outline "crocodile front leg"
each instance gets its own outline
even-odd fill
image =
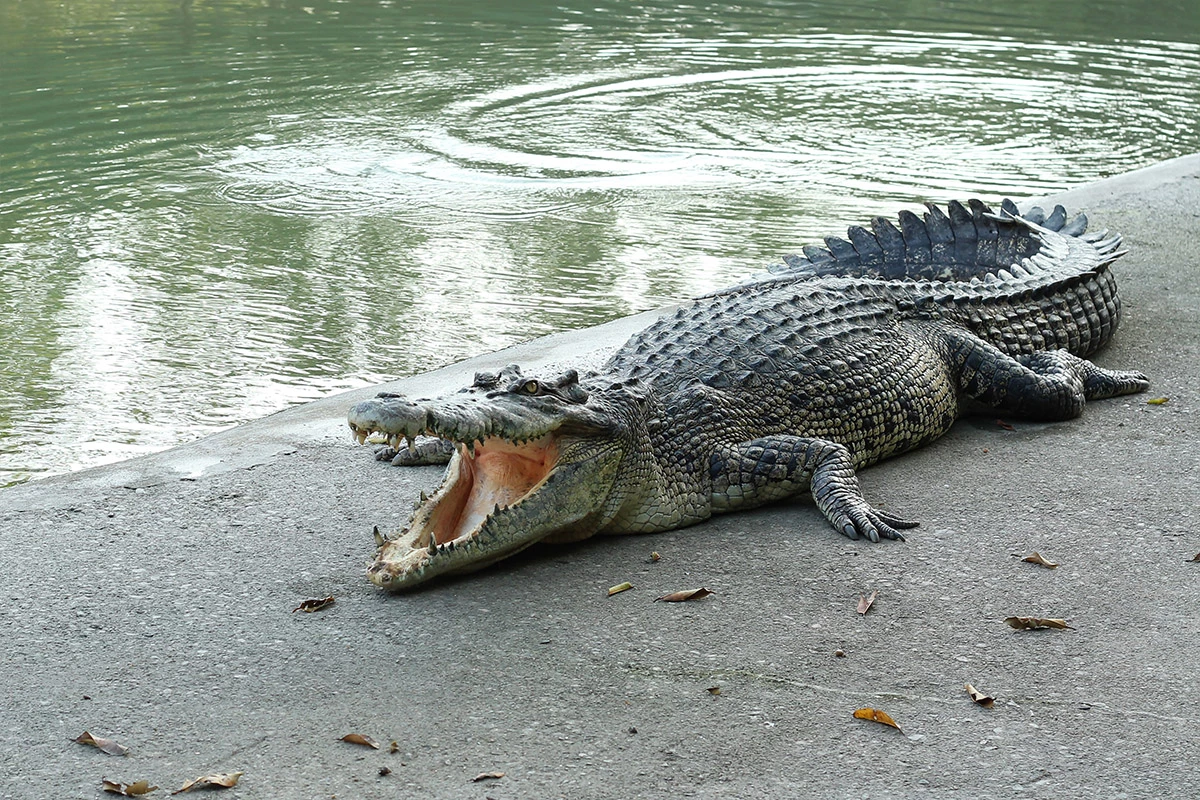
[[[904,540],[898,529],[913,528],[918,524],[873,508],[862,496],[850,453],[844,446],[827,440],[783,435],[777,435],[720,448],[710,457],[711,506],[715,513],[753,507],[810,491],[817,506],[836,529],[853,540],[863,536],[876,543],[882,538]]]

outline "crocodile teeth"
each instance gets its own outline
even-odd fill
[[[358,445],[365,444],[369,434],[365,429],[358,429],[351,432]]]
[[[424,504],[428,501],[428,497],[425,491],[421,489],[419,499],[420,504]]]
[[[438,551],[438,546],[435,539],[431,539],[428,549],[428,554],[431,556],[436,555]]]
[[[388,540],[380,531],[377,525],[373,529],[373,534],[377,547],[382,547]]]

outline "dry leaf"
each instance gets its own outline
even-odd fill
[[[81,735],[73,740],[74,742],[95,747],[103,752],[112,755],[126,755],[130,749],[112,740],[93,736],[85,730]]]
[[[678,591],[656,598],[655,601],[674,602],[681,602],[700,599],[715,593],[705,588],[698,588],[698,589]]]
[[[352,733],[341,737],[340,741],[363,746],[369,747],[376,750],[380,749],[380,745],[370,737],[366,735],[356,733]]]
[[[390,754],[396,754],[399,750],[399,746],[397,740],[392,740],[389,744],[388,750]]]
[[[712,695],[717,696],[721,695],[721,688],[718,686],[713,686],[706,689],[706,691]]]
[[[872,708],[862,708],[853,712],[854,718],[869,720],[901,730],[900,726],[896,723],[894,719],[884,711]]]
[[[501,779],[505,776],[506,772],[494,771],[493,772],[481,773],[472,779],[473,782],[479,782],[485,780]]]
[[[319,611],[333,604],[336,599],[332,596],[324,598],[319,598],[306,600],[300,603],[292,612],[301,611],[308,613]]]
[[[971,699],[977,704],[986,708],[992,708],[995,702],[995,698],[979,691],[972,684],[968,683],[963,686]]]
[[[379,776],[386,776],[391,774],[391,770],[388,766],[383,766],[379,768]]]
[[[872,592],[869,596],[864,595],[860,595],[860,599],[857,608],[857,613],[861,615],[865,615],[872,605],[878,595],[878,590]]]
[[[632,584],[628,582],[623,582],[623,583],[610,587],[607,591],[608,597],[628,590],[634,588]]]
[[[211,787],[216,788],[230,788],[236,786],[243,772],[239,772],[216,774],[200,777],[187,782],[184,786],[172,793],[173,795],[190,791],[195,788]]]
[[[835,657],[843,658],[846,657],[846,652],[842,649],[836,649],[834,652]]]
[[[1027,617],[1014,617],[1007,617],[1004,621],[1011,627],[1018,630],[1035,630],[1051,628],[1058,629],[1074,629],[1063,619]]]
[[[1197,553],[1193,558],[1186,560],[1189,562],[1200,562],[1200,553]]]
[[[147,794],[158,789],[158,786],[151,786],[148,781],[142,780],[129,784],[124,784],[116,781],[112,781],[106,778],[102,778],[102,791],[128,797],[134,797]]]
[[[1058,568],[1059,564],[1050,561],[1041,556],[1038,552],[1035,551],[1021,560],[1024,562],[1031,563],[1043,566],[1052,569]]]
[[[1156,398],[1147,399],[1146,403],[1150,405],[1164,405],[1169,402],[1169,398],[1165,397],[1156,397]]]
[[[649,562],[658,562],[661,558],[661,554],[656,551],[652,551],[649,557]]]
[[[995,422],[996,425],[1004,430],[1011,431],[1015,430],[1014,426],[1013,426],[1002,419],[996,419]]]

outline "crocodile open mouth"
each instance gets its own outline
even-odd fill
[[[415,547],[435,547],[477,536],[488,517],[517,504],[534,492],[552,471],[558,456],[556,442],[550,434],[521,444],[490,436],[475,445],[459,444],[442,486],[414,516]]]
[[[419,504],[406,530],[381,546],[375,562],[367,572],[372,581],[384,586],[411,576],[419,576],[435,566],[438,572],[459,570],[458,560],[465,562],[461,569],[480,568],[495,559],[479,557],[494,549],[498,558],[515,551],[504,543],[491,541],[495,534],[489,523],[510,512],[536,493],[553,475],[559,453],[555,436],[547,434],[535,439],[519,442],[491,436],[471,443],[458,443],[441,485],[434,494]]]

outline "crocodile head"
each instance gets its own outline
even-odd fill
[[[621,500],[612,488],[628,446],[631,397],[640,393],[636,387],[618,385],[588,392],[573,369],[550,381],[523,376],[514,364],[497,373],[478,373],[472,386],[440,399],[411,401],[399,395],[382,395],[350,409],[349,426],[361,443],[371,433],[384,433],[396,447],[418,435],[434,436],[453,443],[455,448],[440,487],[429,498],[422,498],[405,529],[381,545],[367,573],[371,581],[388,590],[406,590],[441,575],[473,571],[548,538],[571,540],[592,534],[612,517]]]

